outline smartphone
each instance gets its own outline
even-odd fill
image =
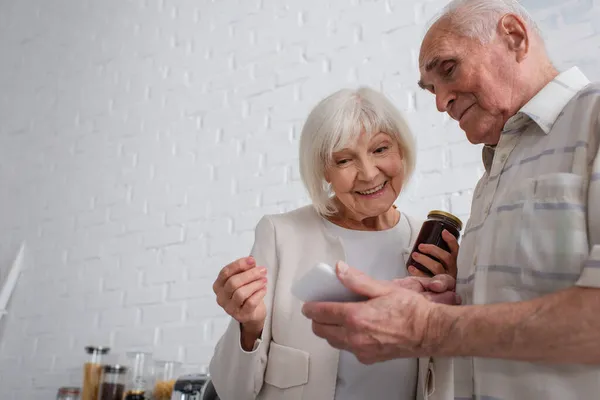
[[[319,262],[314,266],[298,280],[293,283],[292,288],[292,294],[301,301],[308,302],[354,302],[367,300],[367,298],[357,294],[344,286],[337,277],[335,268],[325,263]]]

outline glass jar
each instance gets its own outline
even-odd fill
[[[156,360],[154,363],[154,388],[153,392],[154,400],[171,400],[173,389],[177,378],[180,374],[181,367],[181,363],[173,361],[164,361]]]
[[[457,217],[450,213],[438,210],[433,210],[429,212],[427,219],[422,226],[406,265],[407,269],[411,265],[429,276],[435,275],[427,268],[412,258],[412,252],[423,253],[418,250],[419,244],[432,244],[450,253],[449,247],[442,237],[443,230],[447,230],[458,240],[460,236],[460,232],[462,228],[462,221]],[[427,256],[439,262],[443,265],[441,261],[430,255]]]
[[[88,355],[88,359],[84,366],[83,388],[82,393],[82,400],[97,400],[98,392],[98,387],[102,372],[102,357],[108,353],[110,349],[108,347],[96,346],[87,346],[85,349]]]
[[[102,375],[99,386],[98,400],[122,400],[125,392],[125,385],[127,378],[127,367],[122,365],[104,365],[102,371]]]
[[[130,370],[128,381],[126,385],[126,391],[125,400],[149,400],[152,389],[152,378],[151,369],[152,353],[139,351],[135,351],[133,352],[128,352],[127,357]]]
[[[76,387],[63,387],[59,388],[57,393],[56,400],[79,400],[80,398],[80,388]]]
[[[125,395],[124,400],[148,400],[151,398],[146,395],[147,392],[143,390],[127,390],[126,394]]]
[[[185,374],[179,377],[174,388],[176,392],[182,394],[181,399],[202,399],[208,383],[210,381],[210,377],[206,374],[201,372],[197,373]]]

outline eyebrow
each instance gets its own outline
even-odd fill
[[[430,71],[434,69],[439,63],[440,59],[439,57],[434,57],[434,58],[427,62],[424,67],[426,71]],[[418,82],[418,85],[421,89],[426,90],[430,87],[432,86],[430,85],[426,85],[421,78]]]

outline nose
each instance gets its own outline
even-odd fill
[[[375,161],[371,157],[367,157],[366,159],[361,162],[361,167],[359,171],[359,179],[363,180],[368,182],[373,180],[378,176],[379,170]]]
[[[451,91],[444,89],[440,87],[436,87],[436,105],[439,112],[449,112],[450,109],[453,103],[456,99],[456,95]]]

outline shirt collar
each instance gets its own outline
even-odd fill
[[[517,129],[529,120],[533,121],[542,129],[544,133],[548,134],[561,112],[573,97],[590,82],[582,72],[576,67],[572,67],[558,75],[543,88],[531,99],[522,107],[516,115],[510,118],[504,126],[503,133]]]
[[[580,70],[576,67],[572,67],[558,75],[543,88],[531,99],[512,117],[505,124],[503,130],[503,134],[520,132],[533,121],[540,127],[545,134],[548,134],[564,108],[574,96],[590,82]],[[495,152],[495,146],[484,146],[482,153],[482,160],[485,168],[489,173]]]

